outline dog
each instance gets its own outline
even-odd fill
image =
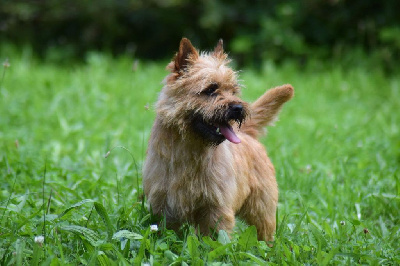
[[[234,229],[236,215],[257,228],[258,240],[272,241],[276,227],[276,212],[278,200],[278,190],[274,168],[263,146],[257,139],[264,133],[264,127],[274,122],[283,104],[292,98],[295,89],[290,85],[285,85],[269,90],[251,105],[240,98],[241,86],[238,81],[238,74],[227,65],[230,61],[223,48],[223,40],[219,41],[212,52],[199,52],[187,38],[182,38],[178,51],[173,59],[166,67],[171,72],[164,80],[164,84],[155,107],[157,113],[148,144],[147,157],[143,166],[143,188],[152,212],[165,218],[167,227],[177,231],[183,223],[193,224],[202,235],[209,235],[222,229],[229,233]]]

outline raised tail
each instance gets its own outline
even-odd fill
[[[294,94],[294,88],[289,84],[279,86],[269,90],[263,94],[260,98],[250,105],[250,114],[249,118],[242,126],[241,131],[247,134],[256,138],[264,132],[264,127],[272,124],[277,118],[283,104],[292,98]]]

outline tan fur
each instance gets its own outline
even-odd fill
[[[165,216],[169,228],[178,229],[182,223],[188,222],[199,228],[201,233],[208,234],[214,229],[223,229],[229,232],[233,229],[236,213],[249,224],[256,226],[259,239],[272,241],[276,225],[275,216],[278,199],[278,192],[274,168],[264,148],[257,139],[264,126],[271,124],[276,118],[281,106],[293,96],[293,88],[288,84],[268,91],[254,103],[250,105],[239,99],[240,85],[237,80],[237,73],[228,67],[229,60],[223,50],[221,39],[212,53],[199,53],[192,45],[188,39],[182,38],[179,50],[174,59],[167,67],[171,72],[166,78],[156,106],[157,114],[149,142],[147,157],[143,167],[143,187],[153,213]],[[225,140],[217,145],[211,144],[194,130],[193,123],[194,116],[200,116],[204,121],[212,123],[216,118],[222,119],[234,104],[240,104],[243,108],[244,121],[240,128],[235,121],[229,121],[241,141],[238,145]],[[204,93],[211,84],[218,84],[218,88],[213,96],[208,96]]]

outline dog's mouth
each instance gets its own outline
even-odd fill
[[[226,139],[231,142],[237,144],[241,142],[241,141],[236,134],[230,124],[222,124],[218,125],[209,125],[211,126],[211,130],[214,130],[215,128],[215,134],[220,135],[221,135]]]
[[[239,144],[241,141],[230,124],[226,122],[220,122],[210,123],[205,121],[198,116],[194,121],[193,126],[195,131],[202,137],[210,142],[215,145],[219,145],[221,143],[225,140],[227,140],[235,144]],[[240,126],[241,121],[237,121]]]
[[[237,135],[232,127],[232,125],[237,123],[239,128],[247,116],[247,109],[243,104],[239,103],[234,103],[229,105],[227,109],[220,112],[216,112],[213,117],[206,117],[201,113],[193,113],[190,117],[192,124],[194,132],[200,136],[200,137],[213,145],[218,145],[227,139],[230,143],[239,144],[241,141]]]

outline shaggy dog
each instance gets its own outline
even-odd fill
[[[147,157],[143,169],[143,187],[153,213],[164,216],[168,227],[176,230],[186,221],[197,227],[202,234],[208,235],[214,230],[222,229],[231,232],[235,223],[235,214],[251,225],[256,225],[259,240],[272,241],[276,225],[276,211],[278,200],[278,189],[275,177],[275,170],[263,146],[258,140],[265,126],[270,125],[276,118],[283,104],[292,98],[294,91],[292,85],[285,85],[269,90],[252,104],[246,103],[239,97],[240,89],[237,73],[228,66],[229,60],[224,52],[221,39],[211,53],[199,53],[187,38],[183,38],[180,43],[179,51],[166,68],[171,72],[165,79],[156,107],[157,116],[153,126],[148,148]]]

